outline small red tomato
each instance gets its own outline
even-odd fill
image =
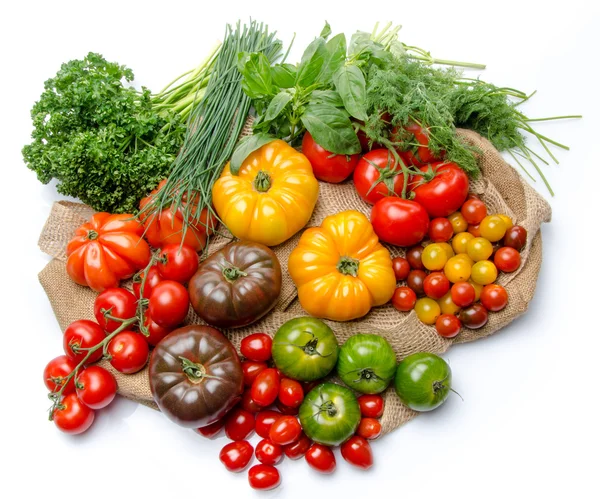
[[[477,329],[483,327],[487,323],[488,319],[488,312],[486,308],[480,303],[476,303],[471,306],[467,308],[461,310],[458,317],[464,326],[470,329]]]
[[[284,405],[279,399],[275,402],[275,406],[278,411],[285,415],[297,415],[299,412],[299,407],[291,407]]]
[[[291,459],[295,460],[300,458],[305,455],[308,450],[312,444],[312,442],[303,432],[298,439],[294,442],[290,444],[283,446],[283,450],[286,456]]]
[[[397,288],[396,288],[392,297],[392,303],[394,307],[398,310],[403,312],[407,312],[413,309],[417,300],[417,296],[415,292],[408,287],[402,286]]]
[[[252,398],[250,389],[246,389],[242,395],[240,403],[240,407],[245,410],[251,413],[255,414],[262,410],[262,406],[258,405]]]
[[[218,435],[225,424],[225,419],[223,418],[203,427],[195,429],[196,432],[204,437],[212,439]]]
[[[476,292],[474,287],[470,283],[466,282],[459,282],[454,284],[451,289],[451,296],[453,303],[459,307],[467,307],[471,305],[475,302],[476,296]]]
[[[439,217],[446,217],[460,208],[468,195],[469,182],[467,174],[454,163],[446,162],[421,166],[420,170],[426,175],[420,176],[415,176],[411,186],[415,202],[420,204],[432,218]]]
[[[58,392],[63,386],[68,375],[77,368],[77,363],[65,355],[61,355],[51,360],[46,366],[43,373],[45,386],[52,392]],[[62,393],[63,395],[67,395],[75,391],[74,379],[72,377],[68,382]]]
[[[268,439],[263,439],[256,445],[255,452],[255,456],[261,463],[269,465],[275,465],[279,463],[283,458],[283,449],[281,445],[275,443]]]
[[[66,329],[63,336],[63,347],[66,355],[78,364],[85,358],[88,353],[88,349],[97,345],[103,341],[106,337],[104,330],[95,322],[88,320],[77,320],[70,324]],[[91,364],[97,362],[103,356],[103,348],[99,348],[91,354],[85,364]]]
[[[148,344],[142,334],[129,331],[123,331],[115,336],[110,342],[108,346],[108,352],[110,356],[110,364],[118,371],[127,374],[131,374],[139,371],[145,366],[149,355],[149,349]]]
[[[276,420],[269,430],[269,437],[271,441],[280,445],[287,445],[297,440],[300,436],[302,432],[302,428],[297,418],[290,415],[283,415]]]
[[[240,347],[240,352],[246,359],[257,362],[265,362],[271,358],[271,353],[272,341],[271,337],[264,333],[254,333],[242,339]]]
[[[277,398],[279,391],[280,378],[279,373],[275,368],[267,368],[258,374],[251,388],[251,394],[254,401],[261,406],[266,407],[274,403]]]
[[[282,404],[288,407],[295,408],[299,407],[304,398],[304,392],[301,384],[297,381],[287,378],[283,378],[280,383],[279,393],[278,397]]]
[[[143,335],[150,346],[155,346],[166,336],[172,331],[172,329],[163,327],[154,322],[147,312],[144,319],[144,325],[149,336]]]
[[[417,270],[424,270],[425,268],[422,262],[422,255],[424,247],[420,245],[419,246],[415,246],[411,248],[406,251],[406,258],[411,268]]]
[[[359,404],[361,415],[364,417],[374,418],[378,418],[382,416],[384,411],[384,402],[383,398],[379,395],[373,394],[365,394],[358,397],[357,400]]]
[[[334,472],[336,467],[336,462],[334,454],[331,448],[317,443],[313,443],[306,453],[305,458],[308,464],[314,469],[325,474],[330,474]]]
[[[80,401],[75,393],[72,393],[63,398],[58,407],[52,414],[52,418],[58,429],[67,434],[79,434],[84,432],[90,427],[94,420],[95,412]]]
[[[242,365],[243,377],[245,386],[251,386],[258,375],[268,367],[266,363],[262,362],[244,361],[240,364]]]
[[[484,286],[480,296],[481,303],[486,309],[493,312],[497,312],[505,308],[508,302],[508,294],[505,288],[496,284],[491,284]]]
[[[473,225],[478,225],[487,215],[487,209],[485,204],[480,199],[472,198],[466,200],[461,209],[461,213],[468,224]]]
[[[315,380],[311,381],[304,381],[301,383],[303,388],[304,394],[308,394],[311,390],[317,386],[322,383],[322,380]]]
[[[117,383],[115,378],[112,373],[97,365],[92,365],[80,373],[76,381],[76,393],[81,402],[90,408],[96,410],[101,409],[109,405],[116,395],[117,389]]]
[[[225,428],[225,432],[228,438],[235,441],[245,440],[253,431],[255,428],[255,418],[253,414],[241,408],[235,408],[226,416]]]
[[[159,282],[152,291],[149,299],[148,312],[154,322],[163,327],[167,328],[171,328],[176,326],[183,322],[188,312],[189,306],[189,295],[187,290],[183,285],[175,281],[170,280]]]
[[[250,485],[253,489],[264,490],[270,490],[276,488],[281,482],[279,471],[273,465],[258,464],[251,467],[248,473],[248,480]]]
[[[366,439],[372,440],[378,438],[381,433],[381,424],[378,419],[372,418],[362,418],[359,424],[356,434]]]
[[[408,287],[414,291],[417,296],[422,296],[425,294],[424,289],[424,281],[427,276],[426,272],[422,270],[412,270],[409,274],[407,279],[407,283]]]
[[[436,299],[440,299],[447,293],[450,288],[450,283],[449,281],[443,272],[431,272],[424,280],[423,285],[423,289],[426,295],[431,298]]]
[[[513,272],[519,268],[521,261],[520,253],[515,249],[511,247],[501,247],[495,252],[494,259],[494,263],[498,269],[504,272]]]
[[[391,196],[385,197],[376,202],[371,211],[371,221],[374,231],[381,241],[398,246],[406,247],[415,245],[421,241],[428,232],[429,222],[429,217],[424,207],[417,202],[410,200]]]
[[[460,331],[461,327],[461,323],[459,319],[455,315],[447,314],[441,314],[436,320],[436,330],[440,336],[447,338],[452,338],[458,335]]]
[[[450,221],[446,218],[442,217],[438,217],[431,220],[428,233],[431,241],[436,242],[447,242],[453,237],[454,233],[453,227]]]
[[[359,159],[359,154],[355,154],[350,156],[334,154],[326,150],[314,141],[310,133],[305,131],[302,143],[302,152],[307,158],[311,164],[313,173],[317,179],[331,183],[337,183],[341,182],[351,175],[354,170]]]
[[[113,317],[124,320],[135,317],[137,309],[137,299],[131,292],[123,288],[109,288],[98,295],[94,302],[94,315],[99,325],[107,332],[113,332],[121,326],[122,322],[106,318],[105,313]]]
[[[219,458],[228,471],[233,472],[240,472],[247,466],[252,458],[253,452],[252,444],[245,440],[244,440],[227,443],[220,451]]]
[[[523,227],[518,225],[514,225],[506,231],[503,241],[504,246],[513,248],[520,252],[525,245],[527,238],[527,230]]]
[[[397,257],[392,260],[392,264],[396,280],[405,280],[410,272],[410,266],[408,260],[402,257]]]
[[[257,414],[255,424],[255,429],[257,434],[263,438],[269,438],[269,433],[270,429],[277,419],[278,419],[282,416],[281,413],[271,410],[263,410]]]
[[[148,271],[148,276],[144,285],[143,294],[143,298],[149,298],[153,289],[157,284],[163,280],[162,276],[160,274],[156,265],[152,265]],[[138,299],[140,298],[140,292],[142,281],[144,276],[144,272],[142,272],[134,277],[133,288],[133,292],[134,296]]]
[[[157,267],[160,274],[163,279],[176,281],[183,284],[188,282],[198,269],[199,261],[198,253],[191,247],[186,245],[182,245],[178,244],[168,244],[162,247],[159,256]]]
[[[343,458],[349,463],[363,469],[369,469],[373,464],[373,457],[370,445],[366,439],[360,436],[355,435],[341,445],[341,453]]]
[[[475,237],[481,237],[480,225],[478,224],[476,225],[469,225],[467,231]]]

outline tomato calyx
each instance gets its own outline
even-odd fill
[[[187,358],[182,356],[179,356],[182,366],[182,370],[193,384],[197,384],[202,382],[204,378],[207,378],[206,369],[202,364],[193,362]]]
[[[383,183],[388,190],[388,195],[394,195],[394,179],[399,175],[403,173],[402,169],[398,170],[394,168],[392,156],[388,148],[388,157],[386,165],[382,167],[380,167],[372,161],[365,158],[365,159],[379,174],[379,176],[375,182],[374,181],[366,194],[368,196],[372,190],[376,188],[379,183]]]
[[[270,189],[271,185],[271,178],[267,172],[261,169],[257,174],[254,181],[254,188],[259,192],[266,192]]]
[[[226,280],[231,283],[234,282],[241,277],[246,277],[248,274],[245,272],[234,266],[230,266],[232,267],[227,267],[222,270],[222,273]]]
[[[89,230],[86,236],[88,240],[94,240],[98,238],[99,236],[98,232],[94,230]]]
[[[353,277],[357,277],[358,273],[359,264],[359,260],[346,256],[342,256],[339,261],[336,267],[339,272],[344,275],[349,275]]]
[[[353,381],[357,383],[364,380],[375,380],[382,379],[370,368],[364,368],[357,371],[357,375],[359,376]]]
[[[464,398],[455,390],[450,386],[446,384],[447,382],[447,378],[443,378],[445,379],[434,381],[432,384],[433,393],[436,394],[441,391],[448,389],[452,392],[460,397],[463,402],[464,402]]]
[[[331,400],[326,400],[319,408],[319,412],[317,413],[326,412],[329,417],[333,417],[336,415],[338,411],[335,405]]]

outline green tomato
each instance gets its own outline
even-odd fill
[[[452,375],[449,365],[436,354],[421,352],[409,356],[399,363],[395,379],[395,386],[396,392],[403,403],[413,410],[423,412],[432,410],[440,406],[447,398],[451,389]]]
[[[284,375],[293,379],[304,381],[312,381],[322,378],[331,372],[337,361],[339,348],[337,340],[332,330],[325,323],[318,319],[310,317],[301,317],[290,320],[282,325],[273,338],[272,356],[276,366]]]
[[[343,382],[351,388],[362,393],[371,394],[380,393],[386,389],[394,377],[396,370],[396,355],[390,344],[383,337],[373,334],[358,334],[349,338],[340,349],[337,366],[337,372]]]
[[[332,383],[322,383],[308,393],[299,409],[299,419],[305,434],[314,441],[326,445],[333,446],[341,444],[354,434],[360,422],[361,416],[358,402],[352,391],[343,386]]]

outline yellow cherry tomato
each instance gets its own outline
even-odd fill
[[[513,226],[514,224],[512,220],[508,215],[502,214],[498,214],[499,217],[505,222],[506,230],[507,230]]]
[[[474,262],[466,253],[461,253],[457,255],[456,256],[456,257],[463,260],[468,263],[469,266],[471,266],[475,263]]]
[[[440,299],[438,301],[442,314],[447,314],[454,315],[460,311],[460,307],[456,305],[452,299],[450,290]]]
[[[439,304],[433,299],[426,297],[417,300],[414,309],[419,320],[424,323],[430,325],[434,324],[441,313],[441,309]]]
[[[496,280],[498,273],[497,269],[493,262],[486,260],[475,263],[471,270],[471,279],[476,283],[481,285],[485,285],[493,283]]]
[[[453,283],[464,282],[468,280],[471,274],[471,265],[467,259],[470,258],[466,255],[458,255],[449,259],[444,267],[444,272],[449,281]]]
[[[467,282],[471,284],[475,290],[475,302],[479,301],[481,296],[481,293],[484,287],[483,285],[477,283],[471,279],[470,278]]]
[[[435,270],[442,270],[448,259],[446,251],[441,245],[435,243],[429,245],[425,247],[422,253],[421,259],[423,264],[425,268],[432,271]]]
[[[462,214],[458,211],[448,216],[448,220],[450,221],[453,228],[454,234],[458,234],[458,233],[466,231],[468,227],[468,223]]]
[[[467,255],[475,262],[488,259],[492,255],[493,251],[493,247],[489,240],[482,237],[477,237],[470,240],[467,245]]]
[[[435,244],[437,244],[442,247],[445,251],[448,259],[456,255],[451,245],[447,242],[439,242]]]
[[[505,234],[507,229],[506,222],[498,215],[489,215],[484,218],[480,224],[479,228],[481,236],[491,242],[496,242],[503,238]]]
[[[474,238],[474,236],[468,232],[461,232],[456,234],[452,240],[452,248],[456,254],[463,254],[467,252],[467,246],[468,242]]]

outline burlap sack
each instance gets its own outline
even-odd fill
[[[480,179],[471,183],[471,191],[477,193],[487,205],[490,212],[505,213],[529,231],[527,245],[521,253],[522,261],[520,269],[513,273],[500,275],[497,281],[508,289],[509,304],[502,312],[490,314],[488,325],[478,330],[463,329],[457,337],[451,340],[440,337],[433,326],[427,326],[418,321],[414,312],[400,313],[389,304],[372,310],[364,319],[343,323],[326,321],[335,332],[341,344],[351,335],[361,332],[376,333],[386,338],[393,347],[399,360],[414,352],[425,351],[441,354],[453,344],[472,341],[492,334],[526,311],[534,292],[542,258],[541,223],[550,221],[551,208],[501,156],[488,141],[471,131],[459,130],[459,134],[482,151],[479,162],[483,174]],[[39,239],[40,248],[54,258],[39,274],[39,279],[47,294],[60,326],[64,330],[72,321],[84,318],[93,319],[93,303],[96,293],[71,281],[66,272],[65,263],[65,247],[75,228],[87,220],[93,211],[85,205],[67,202],[56,202]],[[243,336],[258,331],[263,331],[273,335],[281,324],[292,318],[306,314],[296,299],[296,290],[287,271],[288,256],[297,243],[300,233],[287,242],[273,248],[281,263],[284,277],[281,297],[274,311],[258,323],[246,328],[224,331],[237,348]],[[308,226],[319,225],[327,215],[349,209],[355,209],[368,215],[370,208],[358,196],[351,181],[338,185],[321,183],[319,200]],[[137,374],[126,375],[113,371],[117,378],[120,394],[148,406],[156,408],[151,396],[147,368]],[[390,387],[385,394],[385,411],[381,421],[383,434],[389,432],[414,417],[416,413],[404,406]],[[212,239],[208,252],[213,252],[230,241],[223,235]],[[186,323],[202,322],[191,309]],[[402,255],[402,249],[389,247],[393,256]]]

